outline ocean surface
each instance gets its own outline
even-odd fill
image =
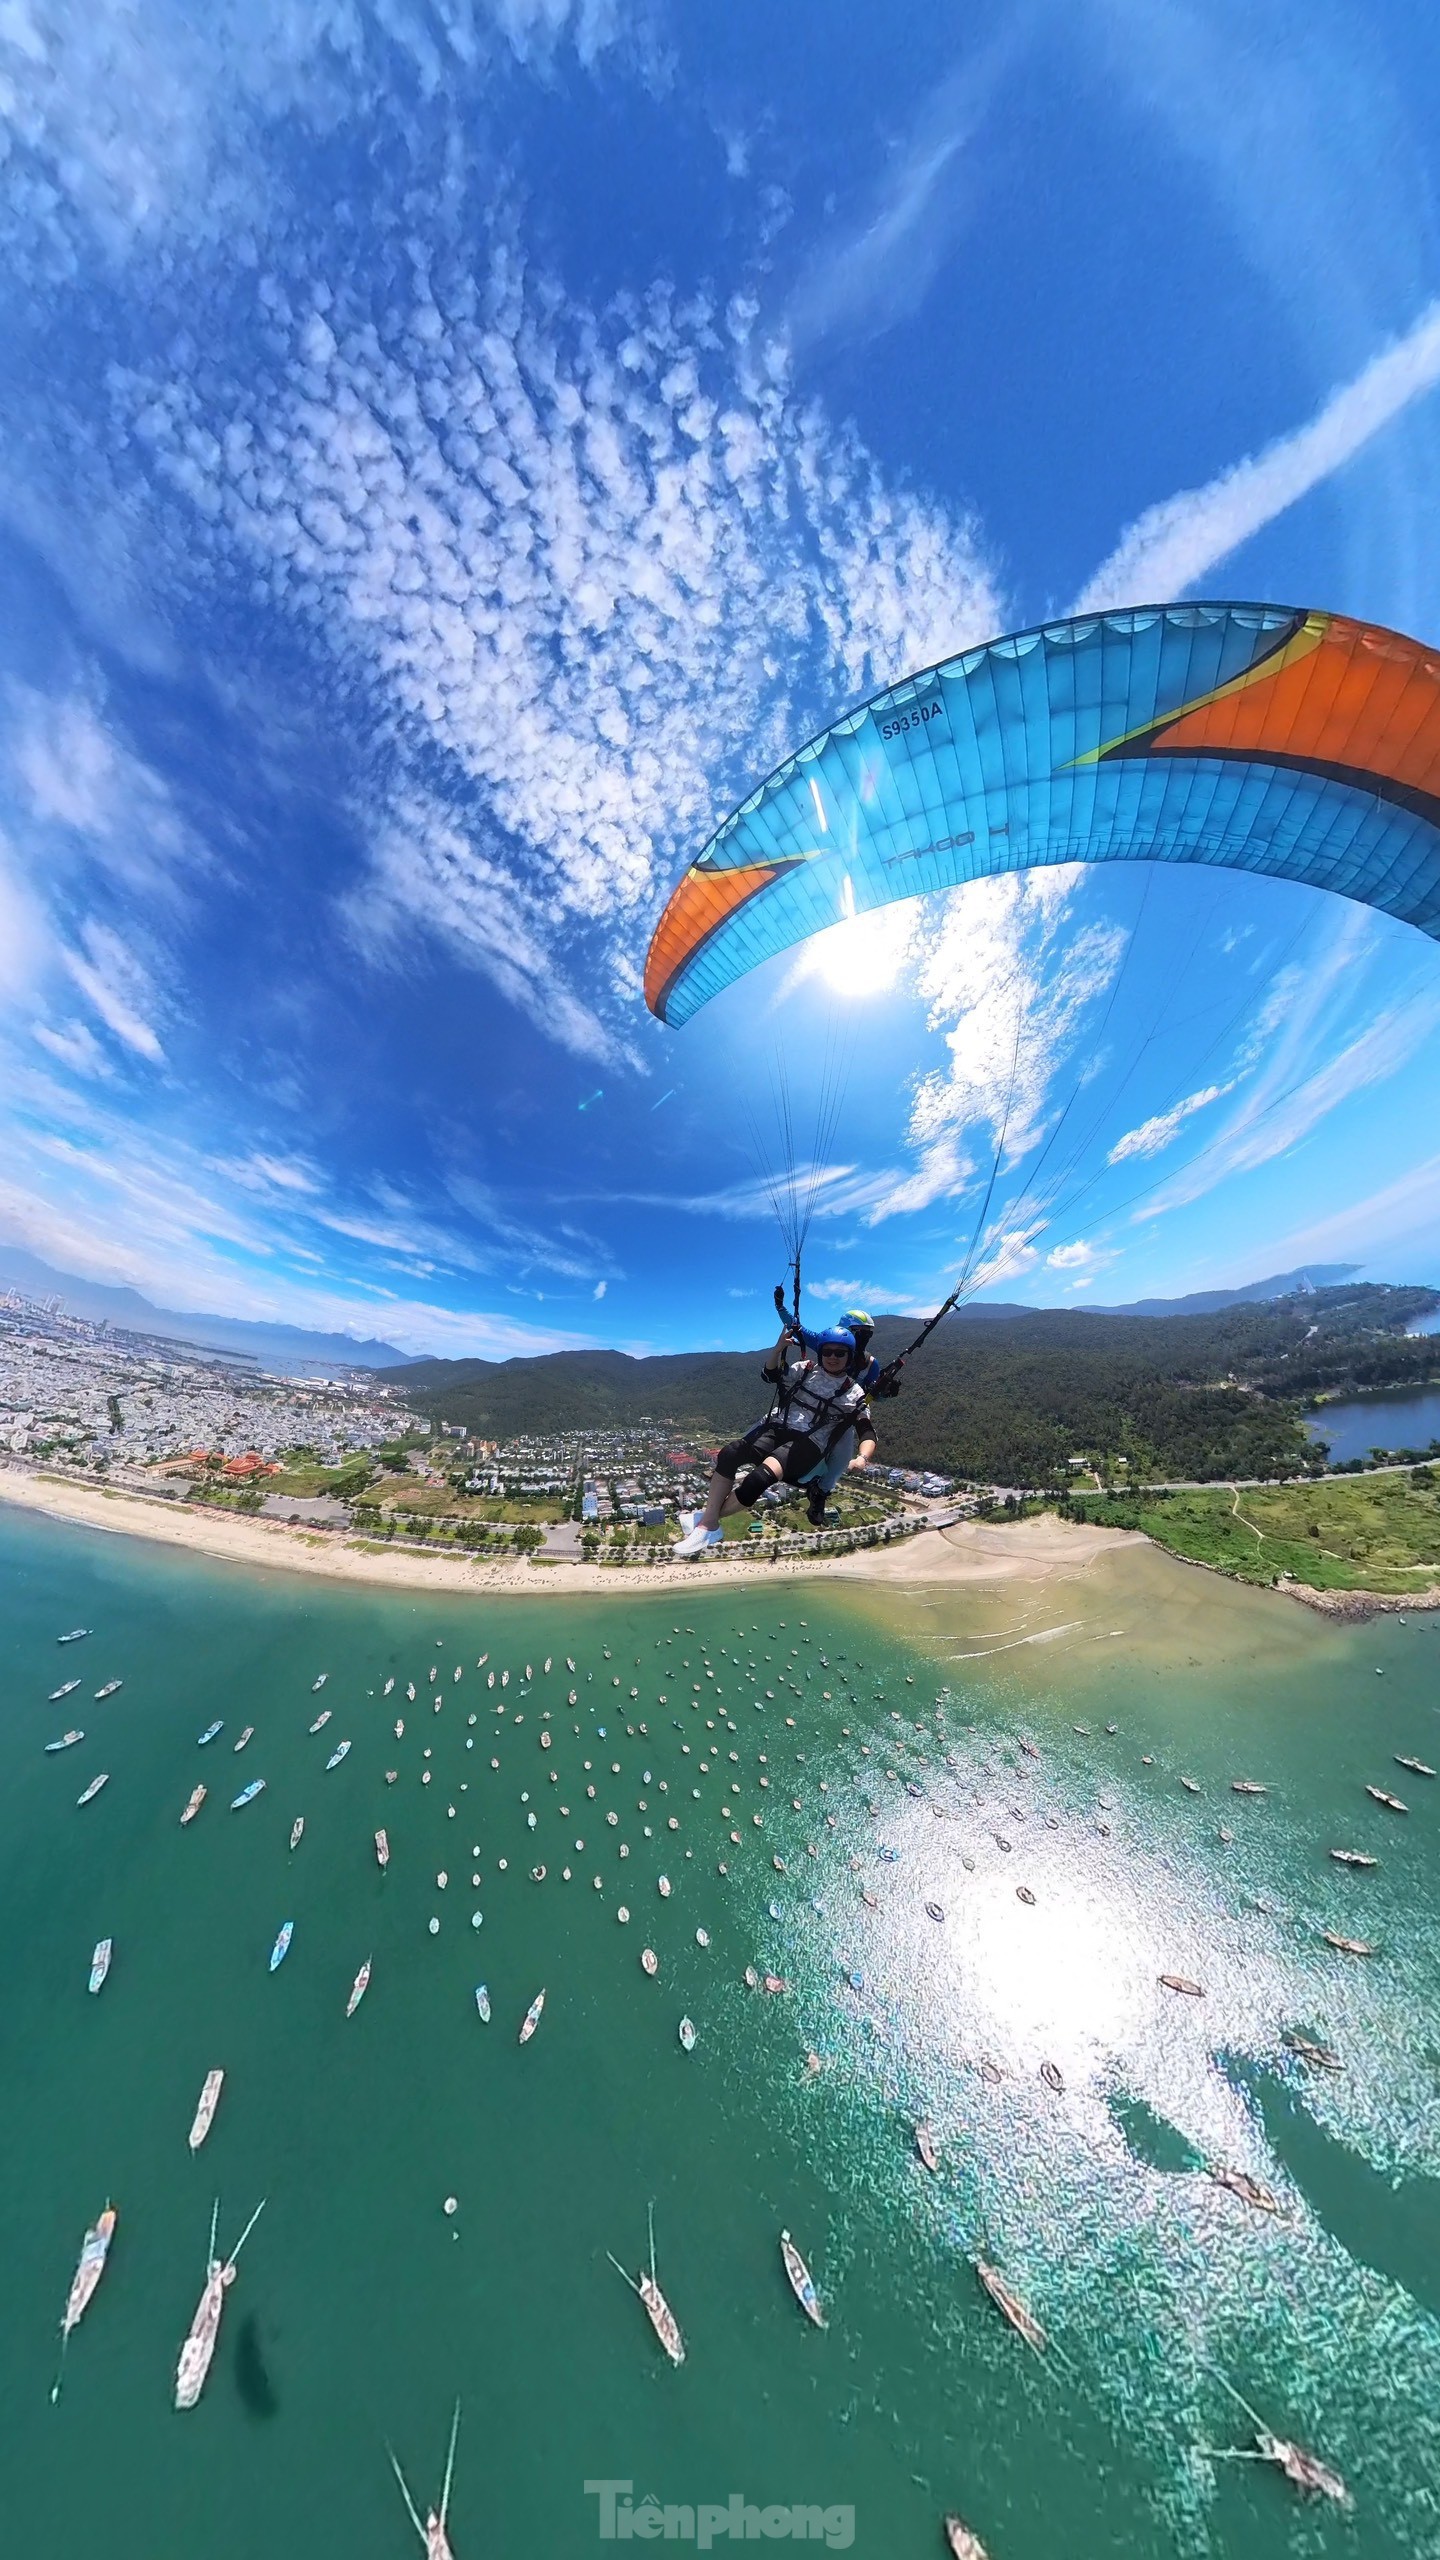
[[[674,2507],[822,2508],[832,2546],[894,2560],[940,2552],[942,2513],[961,2513],[997,2560],[1436,2553],[1440,2533],[1440,1783],[1396,1768],[1397,1751],[1440,1764],[1440,1621],[1346,1626],[1133,1549],[1070,1581],[990,1590],[747,1587],[445,1602],[238,1570],[21,1515],[0,1518],[0,2266],[0,2498],[6,2549],[120,2560],[381,2560],[417,2547],[387,2460],[393,2446],[421,2510],[439,2488],[453,2403],[462,2403],[449,2526],[457,2560],[565,2560],[600,2548],[600,2480]],[[172,2409],[174,2362],[201,2290],[214,2198],[228,2246],[259,2202],[199,2409]],[[1347,2478],[1354,2512],[1308,2507],[1273,2467],[1205,2457],[1249,2438],[1221,2379]],[[83,2234],[111,2198],[119,2231],[52,2407],[60,2315]],[[658,2273],[688,2347],[673,2371],[606,2252],[639,2269],[653,2200]],[[993,2260],[1050,2335],[1042,2358],[1008,2329],[976,2283],[975,2253]],[[830,2325],[811,2328],[783,2279],[782,2225],[808,2257]],[[207,2070],[227,2071],[215,2129],[197,2157],[185,2140]],[[1254,2212],[1205,2173],[1228,2162],[1270,2185],[1280,2212]],[[1335,2048],[1342,2071],[1314,2069],[1285,2048],[1287,2028]],[[113,1936],[113,1968],[98,1998],[86,1992],[92,1946]],[[1323,1927],[1373,1943],[1368,1959],[1330,1950]],[[1374,1853],[1373,1872],[1335,1866],[1332,1844]],[[915,2157],[919,2120],[933,2127],[939,2175]],[[544,2018],[522,2051],[518,2024],[543,1986]],[[366,1957],[374,1979],[353,2018],[345,2000]],[[1397,1791],[1408,1817],[1373,1805],[1365,1781]],[[277,1974],[266,1960],[285,1919],[295,1939]],[[747,1965],[791,1987],[748,1990]]]

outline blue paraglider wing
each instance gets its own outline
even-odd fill
[[[726,820],[677,884],[652,938],[644,984],[650,1010],[675,1025],[759,963],[849,916],[997,872],[1064,863],[1145,860],[1220,866],[1304,882],[1384,910],[1440,939],[1440,656],[1401,635],[1324,612],[1245,604],[1186,604],[1076,617],[968,650],[872,699],[799,750]]]

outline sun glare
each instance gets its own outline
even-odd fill
[[[817,935],[811,948],[809,973],[819,977],[834,994],[854,1000],[888,993],[899,980],[911,953],[916,902],[907,901],[846,919]]]

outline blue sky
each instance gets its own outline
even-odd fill
[[[933,1305],[965,1259],[1010,1098],[1003,1166],[978,1248],[990,1295],[1083,1305],[1224,1284],[1313,1259],[1440,1281],[1440,952],[1387,919],[1277,883],[1146,871],[999,881],[867,919],[757,973],[676,1033],[651,1021],[638,994],[645,944],[672,880],[730,804],[839,707],[962,644],[1079,604],[1209,593],[1318,604],[1440,638],[1440,23],[1384,0],[1027,0],[896,40],[894,14],[832,1],[705,12],[611,0],[8,1],[0,31],[0,1239],[173,1305],[316,1324],[444,1352],[754,1342],[780,1261],[764,1180],[782,1071],[804,1155],[828,1080],[841,1086],[808,1253],[809,1288],[890,1308]]]

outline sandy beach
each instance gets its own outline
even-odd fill
[[[623,1568],[585,1562],[535,1564],[523,1559],[486,1559],[455,1552],[428,1554],[248,1516],[183,1505],[10,1466],[0,1470],[0,1499],[72,1524],[132,1536],[225,1562],[389,1588],[524,1596],[613,1593],[631,1597],[648,1590],[801,1578],[917,1586],[1046,1582],[1075,1575],[1112,1550],[1148,1543],[1132,1532],[1061,1522],[1050,1516],[1007,1525],[964,1523],[939,1531],[924,1531],[891,1547],[864,1549],[830,1559],[807,1557],[779,1564],[733,1561]]]

